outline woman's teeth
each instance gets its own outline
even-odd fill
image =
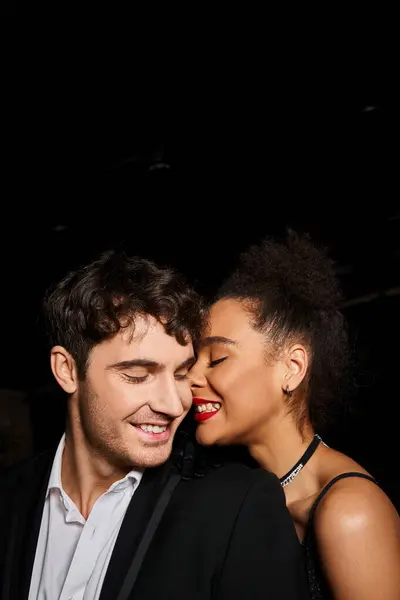
[[[150,433],[160,433],[164,432],[167,428],[167,426],[149,425],[145,424],[138,426],[144,431]]]
[[[204,404],[196,405],[196,412],[202,413],[203,412],[216,412],[220,409],[221,405],[220,403],[206,403]]]

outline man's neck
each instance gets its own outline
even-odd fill
[[[87,519],[95,503],[100,496],[107,491],[112,484],[126,476],[130,468],[120,468],[112,464],[102,457],[98,450],[92,447],[82,434],[67,428],[61,466],[61,480],[63,489],[75,504],[83,517]]]

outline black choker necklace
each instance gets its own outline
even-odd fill
[[[321,441],[323,444],[321,437],[317,434],[315,434],[314,438],[300,459],[288,473],[282,477],[280,479],[281,486],[284,487],[290,483],[301,471],[306,464],[310,459],[316,450]]]

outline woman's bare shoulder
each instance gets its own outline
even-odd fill
[[[349,477],[336,481],[322,498],[315,512],[313,523],[318,550],[325,573],[333,589],[337,590],[337,597],[345,599],[357,597],[370,598],[395,598],[400,588],[400,578],[398,566],[400,562],[400,519],[395,508],[388,497],[378,485],[369,479],[357,477]]]

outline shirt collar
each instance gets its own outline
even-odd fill
[[[46,499],[51,489],[57,489],[64,494],[65,493],[62,486],[61,477],[61,472],[62,458],[65,445],[65,433],[64,433],[58,446],[53,463],[47,487]],[[132,469],[125,477],[113,483],[107,491],[106,493],[111,492],[118,492],[130,486],[135,484],[138,486],[143,475],[143,471]]]
[[[61,467],[63,451],[65,446],[65,434],[63,434],[58,446],[53,463],[50,475],[48,484],[46,498],[50,490],[55,489],[62,491],[61,476]]]

